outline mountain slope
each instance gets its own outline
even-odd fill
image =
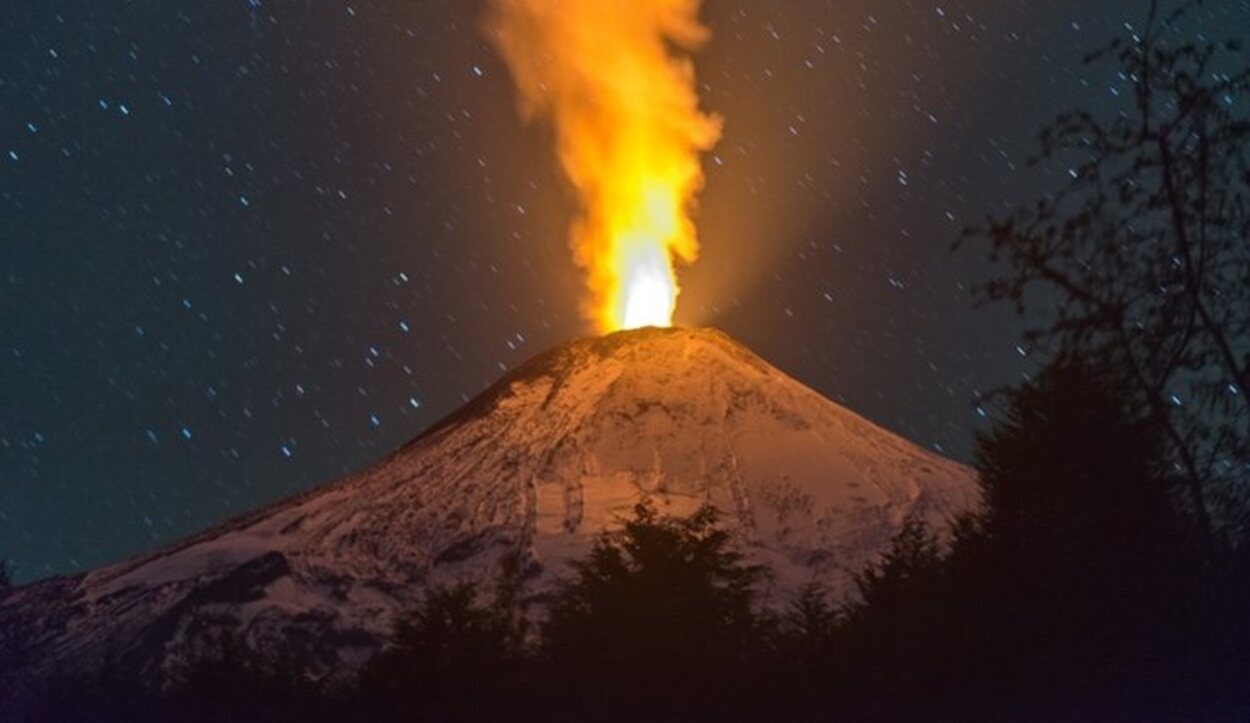
[[[842,594],[852,574],[881,553],[908,514],[920,514],[939,527],[975,502],[972,471],[920,449],[819,396],[722,334],[713,330],[649,329],[572,342],[533,359],[447,419],[369,469],[223,525],[164,550],[82,575],[36,583],[0,597],[0,637],[20,659],[6,667],[34,677],[110,664],[130,665],[164,676],[215,652],[224,636],[238,632],[252,649],[283,658],[312,675],[349,671],[377,650],[396,612],[415,603],[427,584],[466,578],[492,579],[504,562],[518,563],[529,594],[539,600],[571,559],[587,552],[595,535],[647,497],[665,514],[687,514],[706,502],[716,506],[751,559],[768,565],[774,574],[770,597],[783,604],[800,585],[816,578]]]

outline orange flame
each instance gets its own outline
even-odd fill
[[[699,250],[691,212],[704,180],[698,154],[713,147],[720,137],[721,119],[700,112],[691,53],[705,43],[710,34],[697,18],[701,0],[493,0],[486,28],[510,69],[518,91],[523,119],[546,119],[554,129],[559,162],[578,195],[582,213],[569,232],[576,263],[586,271],[590,295],[585,312],[601,331],[670,325],[679,290],[673,262],[693,263]]]

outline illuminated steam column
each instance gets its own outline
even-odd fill
[[[578,195],[580,211],[569,232],[575,262],[585,271],[589,293],[584,312],[601,331],[670,325],[679,290],[674,263],[692,263],[699,251],[692,211],[704,181],[699,157],[720,139],[721,119],[700,111],[691,54],[706,42],[710,33],[697,19],[701,0],[492,0],[486,30],[508,64],[518,92],[521,115],[527,121],[540,120],[552,127],[560,165]]]

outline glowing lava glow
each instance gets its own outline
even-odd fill
[[[569,233],[576,263],[585,270],[590,294],[585,312],[601,331],[670,325],[679,291],[674,264],[694,262],[699,250],[692,214],[695,198],[704,182],[699,156],[720,139],[721,120],[700,111],[690,53],[706,42],[709,32],[697,19],[701,0],[492,0],[486,29],[509,66],[519,94],[523,118],[546,120],[554,130],[560,165],[578,195],[580,214]]]
[[[670,326],[678,291],[671,266],[659,250],[651,247],[652,252],[634,262],[628,262],[624,275],[625,283],[621,286],[622,296],[619,317],[621,322],[611,324],[615,328],[632,329],[647,326]],[[612,312],[611,319],[615,322],[617,314]]]

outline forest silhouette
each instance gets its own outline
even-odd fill
[[[768,571],[748,564],[711,507],[677,520],[641,504],[618,532],[606,533],[535,612],[515,572],[428,591],[421,606],[400,616],[390,642],[355,682],[332,685],[293,678],[279,661],[253,660],[240,641],[224,640],[218,658],[167,687],[153,690],[119,664],[100,676],[61,679],[24,703],[15,720],[639,720],[1250,720],[1250,163],[1249,75],[1238,43],[1187,36],[1186,19],[1203,3],[1193,0],[1168,9],[1151,2],[1148,24],[1089,55],[1133,83],[1121,109],[1108,117],[1067,113],[1042,130],[1039,163],[1069,163],[1071,184],[969,230],[957,244],[963,253],[985,252],[995,271],[978,290],[981,302],[1011,304],[1029,327],[1026,341],[1044,361],[1028,378],[979,402],[994,411],[974,451],[983,503],[941,535],[910,519],[883,558],[856,577],[852,596],[838,601],[813,584],[779,610],[761,597]]]

